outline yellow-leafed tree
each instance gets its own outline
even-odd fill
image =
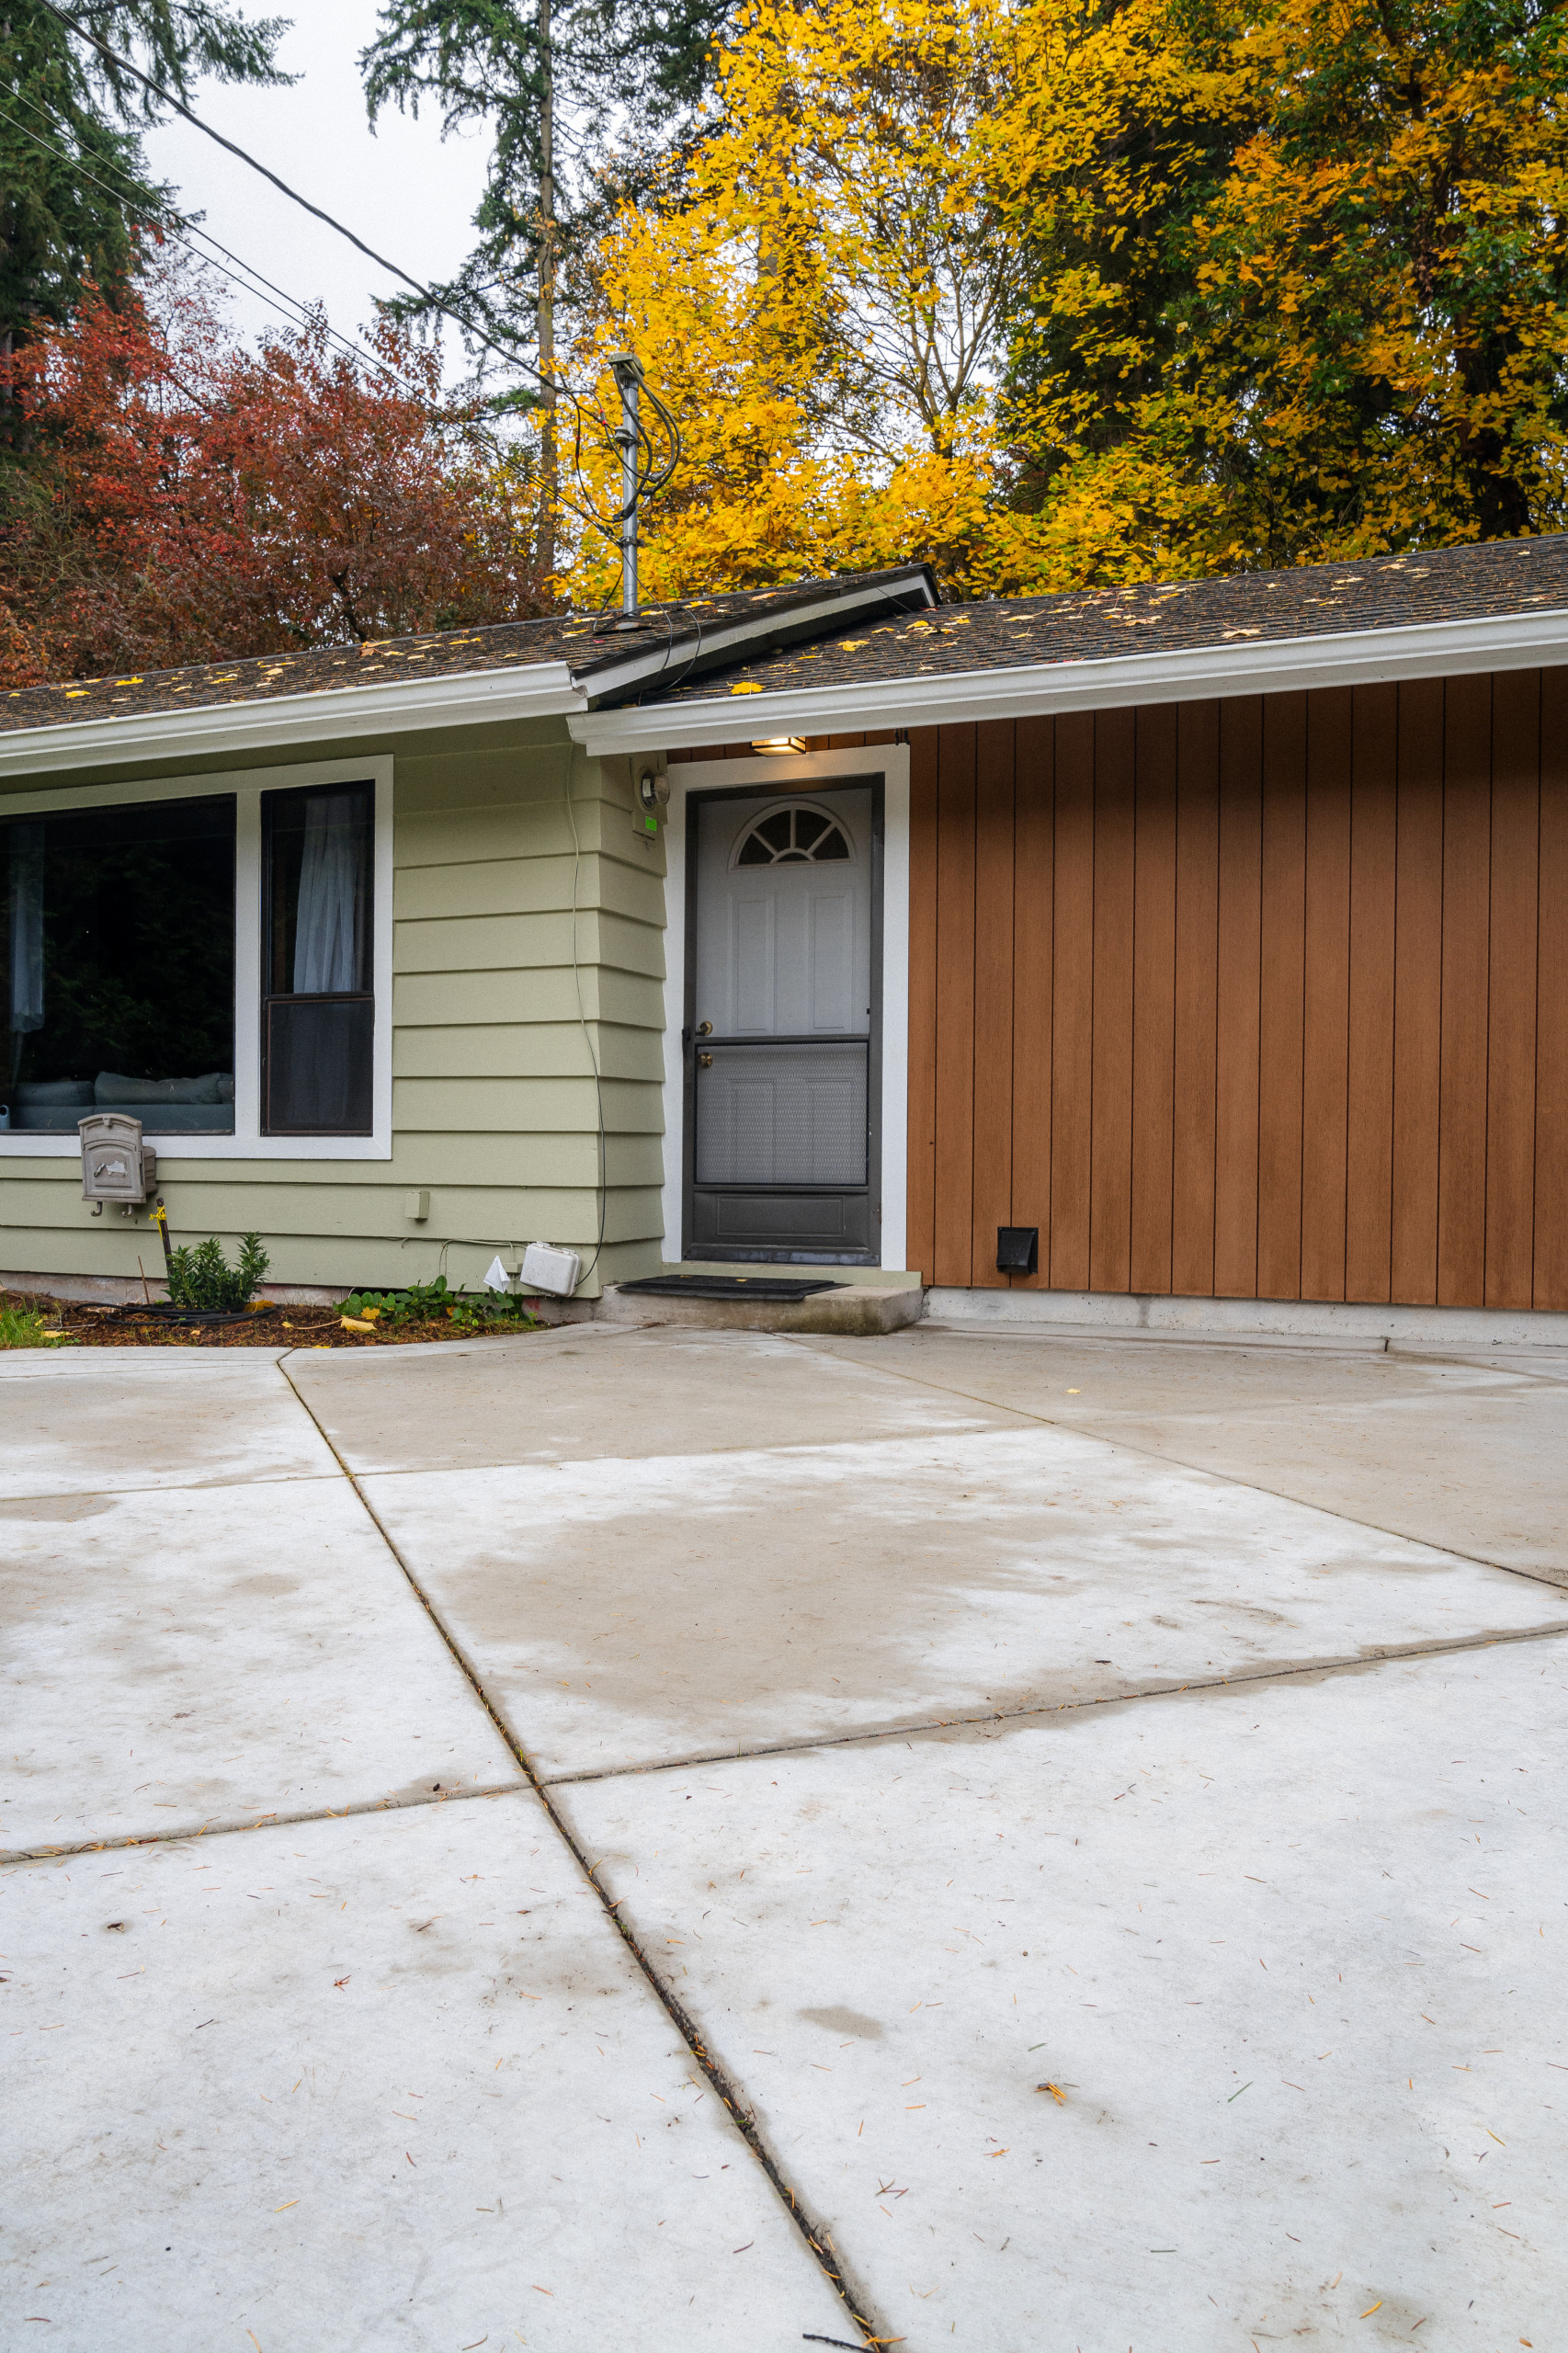
[[[1085,575],[1284,564],[1555,529],[1562,518],[1564,432],[1568,423],[1568,26],[1560,9],[1504,0],[1280,0],[1252,13],[1196,0],[1137,0],[1122,11],[1030,16],[1017,90],[991,130],[1030,291],[1014,337],[1006,408],[1033,506],[1120,518],[1097,548],[1084,540]]]
[[[648,522],[647,586],[666,596],[929,555],[953,594],[1010,593],[1342,557],[1557,528],[1563,518],[1568,406],[1568,16],[1536,0],[1266,0],[1244,14],[1223,0],[760,0],[721,54],[710,112],[653,203],[621,214],[599,257],[602,314],[585,358],[629,340],[683,418],[687,463]],[[613,567],[585,540],[576,585],[601,594]]]
[[[590,349],[598,356],[629,341],[681,420],[686,459],[648,524],[643,576],[650,594],[673,595],[898,561],[914,550],[965,578],[989,529],[994,477],[987,364],[996,353],[1011,281],[1010,244],[985,176],[984,131],[1004,89],[1007,17],[995,0],[889,0],[869,9],[764,0],[723,53],[703,136],[658,205],[623,210],[598,257],[603,309]],[[609,551],[590,533],[583,538],[577,591],[602,595],[615,569]]]

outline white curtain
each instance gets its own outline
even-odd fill
[[[356,951],[360,869],[358,804],[353,793],[312,794],[307,801],[297,920],[292,986],[296,995],[353,991],[359,983]]]
[[[10,954],[10,1028],[15,1040],[13,1061],[19,1056],[19,1036],[41,1029],[44,1020],[44,827],[40,824],[16,824],[11,830]]]

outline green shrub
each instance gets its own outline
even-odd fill
[[[412,1290],[381,1292],[369,1290],[355,1291],[339,1302],[341,1313],[352,1317],[363,1317],[369,1310],[372,1319],[392,1325],[413,1321],[424,1321],[444,1312],[448,1298],[444,1279],[437,1286],[415,1286]]]
[[[403,1290],[382,1292],[369,1290],[356,1291],[341,1302],[342,1313],[360,1317],[369,1309],[380,1320],[391,1324],[428,1321],[445,1315],[458,1295],[449,1291],[445,1278],[438,1276],[431,1284],[414,1284]]]
[[[182,1246],[172,1251],[169,1267],[169,1302],[176,1306],[215,1313],[240,1313],[247,1307],[270,1262],[256,1233],[242,1235],[239,1265],[233,1269],[227,1265],[221,1244],[213,1237],[196,1245]]]
[[[498,1326],[525,1330],[542,1328],[519,1296],[498,1293],[466,1294],[449,1290],[445,1278],[438,1275],[431,1284],[412,1284],[405,1290],[383,1293],[370,1290],[357,1291],[341,1302],[341,1313],[358,1318],[370,1311],[375,1319],[392,1326],[446,1318],[461,1331],[483,1330]]]
[[[535,1317],[520,1297],[510,1294],[486,1292],[472,1296],[458,1295],[448,1311],[456,1328],[471,1331],[500,1327],[527,1330],[545,1328],[540,1320]]]

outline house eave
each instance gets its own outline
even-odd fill
[[[282,750],[358,734],[380,735],[459,723],[484,723],[568,715],[586,708],[564,662],[325,690],[177,710],[121,714],[19,730],[0,735],[0,779],[165,758],[211,757],[256,749]]]
[[[1516,669],[1568,662],[1568,610],[1555,609],[1280,640],[1210,644],[1168,652],[881,679],[584,713],[568,720],[572,735],[593,757],[777,737],[945,724]]]

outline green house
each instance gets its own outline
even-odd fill
[[[924,565],[602,618],[581,616],[10,693],[0,708],[0,1279],[124,1287],[157,1253],[145,1213],[83,1199],[78,1123],[103,1109],[141,1120],[176,1234],[262,1233],[279,1286],[471,1284],[539,1239],[579,1255],[581,1302],[665,1266],[823,1267],[853,1283],[919,1282],[997,1316],[1170,1321],[1201,1302],[1362,1314],[1568,1311],[1568,540],[1559,536],[1278,574],[946,607]]]

